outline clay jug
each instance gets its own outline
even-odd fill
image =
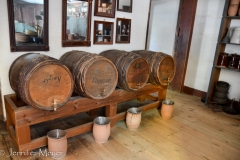
[[[65,157],[67,152],[67,135],[65,131],[64,130],[56,129],[54,130],[52,130],[47,133],[48,141],[48,149],[49,153],[53,159],[60,159]]]
[[[173,113],[174,107],[174,102],[170,100],[165,100],[162,102],[161,113],[162,119],[166,120],[171,119]]]
[[[229,5],[228,12],[228,16],[236,16],[237,12],[238,14],[239,4],[239,0],[231,0]]]
[[[110,128],[111,130],[110,124],[110,120],[106,117],[102,117],[100,116],[94,119],[93,130],[93,134],[94,138],[97,143],[105,143],[107,142],[110,135]]]
[[[130,108],[127,110],[126,123],[129,130],[134,130],[138,128],[141,122],[141,110],[138,108]]]

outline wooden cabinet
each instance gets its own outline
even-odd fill
[[[240,72],[240,70],[233,67],[229,67],[229,63],[225,66],[219,65],[218,61],[220,56],[220,54],[224,53],[227,46],[228,45],[239,45],[240,47],[240,44],[235,44],[228,42],[224,41],[224,39],[228,33],[231,23],[234,20],[240,20],[240,16],[228,16],[228,9],[230,5],[230,0],[226,0],[223,12],[222,21],[221,19],[221,24],[218,37],[218,42],[216,47],[212,70],[210,80],[206,98],[205,103],[206,104],[211,100],[213,93],[215,84],[219,79],[220,74],[222,70],[238,72]]]
[[[94,21],[94,44],[113,44],[113,27],[114,23],[113,22],[99,21]]]
[[[95,4],[94,15],[97,16],[107,17],[111,18],[115,18],[115,12],[116,0],[95,0]]]
[[[131,19],[119,18],[117,18],[116,25],[117,23],[116,28],[116,43],[130,43],[130,39],[131,27]]]

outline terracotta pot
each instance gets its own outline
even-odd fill
[[[127,110],[126,123],[129,130],[134,130],[138,128],[141,122],[141,110],[138,108],[130,108]]]
[[[239,6],[239,0],[238,3],[232,3],[229,5],[228,12],[228,16],[236,16],[238,12]]]
[[[47,134],[48,140],[48,150],[51,155],[51,158],[56,159],[60,159],[65,157],[67,152],[67,135],[65,131],[64,130],[56,129],[51,131],[50,130]]]
[[[164,100],[162,103],[161,111],[161,115],[164,120],[172,119],[171,118],[173,113],[174,107],[174,102],[170,100]]]
[[[220,66],[227,67],[228,65],[229,59],[229,55],[226,53],[220,53],[218,57],[217,65]]]
[[[101,143],[105,143],[107,142],[110,135],[110,128],[111,130],[110,124],[110,120],[106,117],[100,117],[102,116],[98,117],[94,119],[93,130],[93,135],[95,139],[96,142]]]
[[[239,0],[230,0],[230,4],[239,4]]]

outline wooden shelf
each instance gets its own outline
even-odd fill
[[[240,45],[240,44],[228,43],[222,42],[218,42],[219,44],[223,44],[228,45],[226,44],[233,45]]]
[[[146,104],[140,107],[142,111],[145,111],[154,108],[158,108],[161,104],[160,102],[166,98],[167,86],[159,86],[148,84],[146,86],[138,91],[126,91],[122,89],[117,89],[108,97],[104,99],[97,100],[79,96],[71,97],[69,101],[62,107],[55,111],[49,111],[37,109],[27,105],[20,99],[19,101],[15,94],[5,95],[4,98],[6,106],[6,116],[7,114],[6,128],[10,136],[13,140],[19,151],[31,151],[34,149],[47,145],[47,139],[46,134],[40,135],[42,136],[35,139],[31,139],[34,137],[31,133],[30,127],[35,126],[41,123],[48,123],[54,120],[61,118],[67,118],[67,117],[86,112],[95,113],[95,110],[105,107],[105,116],[110,118],[111,122],[111,126],[114,126],[117,121],[125,119],[126,110],[119,113],[117,107],[118,104],[129,100],[136,99],[143,101],[146,99],[152,100],[152,103]],[[85,124],[80,124],[71,128],[65,129],[68,138],[87,132],[91,131],[93,126],[92,119],[88,119],[91,121],[85,121]],[[158,92],[158,97],[154,97],[149,94]]]
[[[215,66],[215,68],[224,69],[225,70],[237,72],[240,72],[240,70],[236,69],[233,69],[221,66]]]
[[[97,44],[113,44],[113,24],[114,26],[113,22],[99,21],[94,21],[94,38],[93,36],[94,42],[92,43]],[[104,42],[104,38],[107,39],[107,42]],[[104,33],[105,28],[106,30]],[[102,34],[99,34],[100,33]],[[102,35],[103,34],[105,35]]]
[[[217,66],[217,63],[220,53],[224,53],[227,45],[240,45],[240,44],[227,43],[221,42],[228,32],[229,27],[230,27],[232,19],[233,20],[240,20],[240,16],[225,16],[227,15],[227,11],[230,3],[230,0],[226,0],[225,3],[224,9],[223,11],[221,23],[218,38],[218,44],[217,42],[215,53],[213,65],[210,79],[208,88],[207,95],[205,101],[206,106],[211,100],[213,94],[214,88],[215,83],[219,80],[220,74],[222,69],[226,71],[229,71],[240,72],[240,70],[228,68],[227,67]]]

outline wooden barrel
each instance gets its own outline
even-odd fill
[[[156,85],[167,85],[173,80],[175,73],[175,63],[173,58],[172,57],[172,56],[159,52],[148,51],[144,50],[134,50],[136,51],[131,51],[139,55],[143,58],[148,61],[149,66],[150,70],[149,82],[150,82]]]
[[[100,55],[101,55],[107,58],[113,62],[116,66],[118,71],[118,82],[117,86],[120,88],[131,91],[135,91],[140,89],[145,86],[149,77],[149,69],[147,61],[136,54],[131,52],[127,52],[122,50],[108,50],[100,53]]]
[[[107,97],[110,96],[115,89],[117,84],[118,75],[117,70],[114,64],[109,60],[104,57],[94,54],[82,51],[72,51],[65,53],[60,59],[60,61],[68,67],[72,73],[73,77],[75,81],[75,92],[83,96],[88,97],[94,99],[102,99]]]
[[[36,53],[27,53],[17,58],[12,64],[9,71],[9,76],[10,84],[12,88],[15,92],[18,97],[21,97],[24,102],[38,109],[49,110],[55,110],[64,105],[68,101],[72,94],[73,90],[74,82],[71,74],[67,67],[66,67],[58,60],[48,56],[42,54]]]

